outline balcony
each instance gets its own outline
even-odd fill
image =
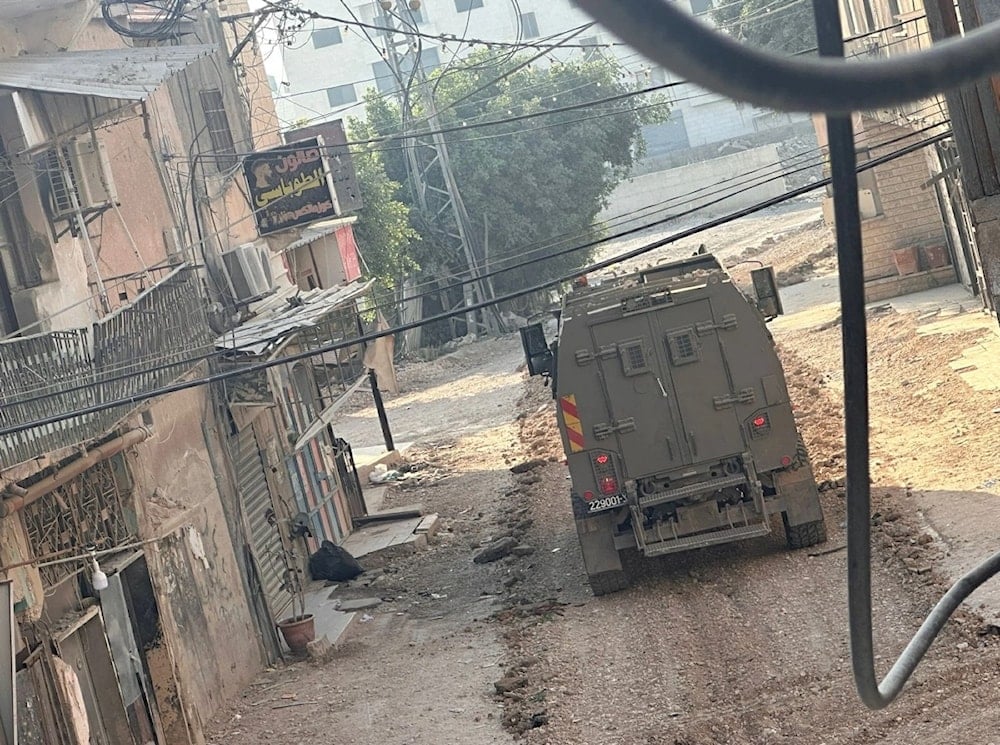
[[[56,418],[73,412],[140,395],[174,381],[197,364],[193,359],[211,350],[212,335],[207,322],[196,272],[185,264],[169,270],[146,289],[93,325],[0,341],[0,430]],[[0,470],[52,452],[78,445],[105,434],[142,403],[125,404],[0,435]]]

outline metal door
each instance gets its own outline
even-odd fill
[[[364,500],[363,491],[357,471],[351,446],[347,441],[337,437],[334,441],[334,449],[339,481],[344,491],[350,510],[352,518],[360,517],[366,514],[367,510]]]
[[[242,504],[250,531],[250,538],[261,589],[274,621],[280,620],[292,597],[283,589],[285,568],[283,547],[277,525],[273,524],[275,513],[267,481],[264,461],[252,426],[248,426],[237,435],[236,474]]]
[[[728,364],[719,343],[719,334],[730,326],[735,329],[736,317],[715,318],[709,300],[701,300],[676,306],[668,312],[650,316],[655,333],[657,353],[663,362],[663,370],[669,370],[679,410],[684,438],[694,463],[718,459],[742,453],[745,449],[741,426],[736,413],[736,405],[753,403],[753,389],[736,390]]]
[[[131,615],[125,596],[121,573],[115,573],[108,576],[108,587],[100,593],[101,606],[108,640],[124,703],[138,743],[157,743],[153,721],[153,714],[150,708],[153,698],[149,682],[146,677],[141,655],[133,633]]]
[[[595,356],[600,367],[601,380],[608,409],[607,421],[593,422],[591,428],[599,447],[603,439],[617,437],[628,478],[635,478],[670,469],[686,462],[687,454],[677,401],[669,376],[663,374],[655,349],[655,338],[645,317],[633,316],[593,326],[591,330]]]

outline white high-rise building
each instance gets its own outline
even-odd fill
[[[385,32],[317,18],[277,49],[271,73],[278,114],[284,128],[349,116],[363,116],[365,90],[371,88],[391,94],[396,84],[384,56]],[[410,19],[426,35],[505,42],[554,42],[591,20],[567,0],[422,0]],[[672,104],[669,121],[644,129],[649,157],[751,136],[780,126],[807,120],[804,116],[790,116],[739,104],[684,83],[664,92]],[[578,33],[569,43],[594,47],[557,49],[547,57],[564,61],[595,51],[615,56],[630,76],[643,87],[674,81],[676,77],[643,57],[596,24]],[[303,6],[322,15],[381,26],[386,24],[381,3],[352,0],[308,0]],[[474,46],[423,39],[421,64],[429,72],[469,53]],[[706,19],[712,0],[678,0]]]

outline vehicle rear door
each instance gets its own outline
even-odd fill
[[[725,355],[723,335],[736,332],[736,316],[714,319],[709,299],[681,303],[650,316],[656,351],[662,361],[663,368],[671,379],[680,415],[680,428],[695,463],[741,454],[745,449],[741,426],[735,407],[749,396],[752,403],[753,390],[734,390],[732,371]]]
[[[591,326],[594,361],[598,367],[609,414],[606,420],[594,424],[593,431],[599,445],[604,440],[614,443],[615,439],[624,464],[627,478],[636,478],[671,469],[684,464],[688,457],[677,398],[668,376],[664,377],[660,368],[662,364],[655,349],[657,338],[654,328],[650,323],[652,313],[640,313]]]

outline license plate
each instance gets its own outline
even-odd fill
[[[614,496],[604,497],[593,500],[588,503],[588,512],[592,513],[604,511],[627,504],[627,497],[624,495],[612,495]]]

